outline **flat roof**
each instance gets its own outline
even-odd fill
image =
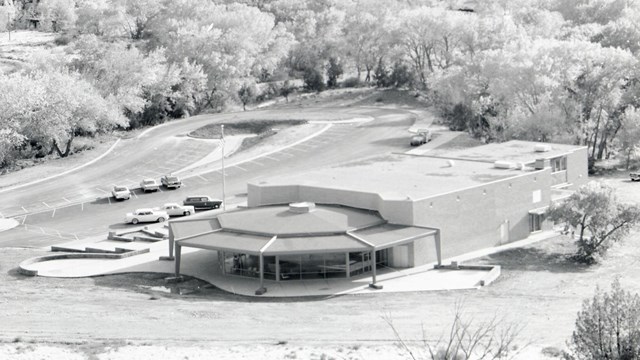
[[[493,163],[461,160],[455,160],[451,167],[451,161],[447,159],[399,154],[386,154],[332,167],[299,174],[274,177],[260,180],[253,183],[258,186],[285,185],[317,186],[319,187],[382,194],[385,198],[404,199],[420,199],[486,183],[513,177],[523,174],[522,170],[494,168]]]
[[[494,162],[499,160],[517,163],[529,163],[542,158],[551,158],[570,153],[583,147],[563,144],[543,144],[550,146],[550,151],[542,152],[534,152],[534,146],[543,143],[514,140],[503,143],[485,145],[459,150],[430,151],[428,155],[390,154],[374,156],[334,166],[294,175],[279,176],[258,180],[252,183],[257,186],[282,185],[303,185],[342,190],[355,191],[379,194],[384,198],[415,200],[455,191],[521,175],[526,171],[536,171],[531,168],[525,170],[513,169],[502,169],[494,167]]]
[[[468,148],[457,150],[448,150],[446,149],[430,151],[426,156],[440,156],[455,159],[466,160],[483,161],[492,163],[496,161],[505,161],[527,163],[533,162],[538,159],[545,159],[557,157],[571,152],[582,147],[573,145],[535,142],[516,140],[512,140],[504,143],[494,143]],[[535,145],[547,145],[550,151],[538,152],[534,151]]]

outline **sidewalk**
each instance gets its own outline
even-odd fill
[[[483,281],[486,286],[492,279],[487,279],[492,275],[489,270],[475,269],[470,270],[434,269],[434,263],[413,268],[400,270],[387,268],[378,270],[377,285],[383,285],[383,289],[375,290],[370,288],[371,275],[367,274],[346,278],[308,280],[282,281],[264,280],[268,292],[261,297],[286,297],[331,296],[346,294],[366,294],[386,292],[395,292],[474,289],[480,288]],[[150,252],[117,260],[105,259],[71,259],[44,261],[20,266],[28,270],[37,270],[39,276],[50,277],[83,277],[134,272],[151,272],[173,274],[175,270],[175,261],[161,261],[157,258],[168,254],[168,240],[163,240],[149,245]],[[246,296],[255,296],[255,291],[260,286],[259,279],[222,274],[217,254],[213,251],[183,248],[181,267],[181,274],[191,276],[208,282],[225,291]],[[549,231],[536,234],[526,239],[505,245],[468,253],[457,257],[443,260],[445,265],[455,261],[462,262],[518,247],[526,246],[539,241],[557,236],[557,232]]]

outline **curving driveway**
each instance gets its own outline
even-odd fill
[[[185,187],[177,190],[163,190],[156,193],[142,194],[137,190],[130,201],[114,202],[107,195],[113,184],[135,184],[144,177],[158,178],[164,173],[177,171],[208,156],[218,145],[217,141],[189,139],[185,134],[206,124],[223,122],[232,119],[251,119],[281,115],[304,117],[298,109],[249,112],[199,116],[162,125],[145,132],[135,138],[122,140],[111,152],[99,161],[80,170],[51,180],[2,194],[4,201],[0,211],[5,217],[13,217],[22,224],[17,228],[3,233],[0,247],[15,246],[41,247],[76,239],[104,234],[107,230],[125,228],[121,221],[125,213],[136,208],[157,206],[166,202],[179,202],[188,195],[205,194],[221,197],[221,173],[219,165],[209,163],[183,173]],[[362,107],[358,108],[322,108],[320,112],[305,109],[310,118],[334,120],[322,125],[322,131],[305,141],[293,140],[279,151],[265,153],[258,148],[233,154],[226,161],[226,191],[227,205],[246,201],[246,183],[251,180],[283,173],[297,173],[390,151],[405,151],[409,149],[407,129],[413,124],[415,116],[410,111]],[[343,120],[370,118],[374,120],[349,122]]]

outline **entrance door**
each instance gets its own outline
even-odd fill
[[[530,232],[532,232],[541,231],[542,229],[543,215],[539,214],[529,214],[529,218]]]

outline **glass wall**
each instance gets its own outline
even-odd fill
[[[238,275],[250,277],[259,277],[259,257],[255,255],[236,253],[224,252],[224,269],[226,274]]]
[[[279,256],[280,270],[280,280],[291,280],[314,279],[346,277],[346,253],[329,253],[327,254],[313,254],[297,255]]]

